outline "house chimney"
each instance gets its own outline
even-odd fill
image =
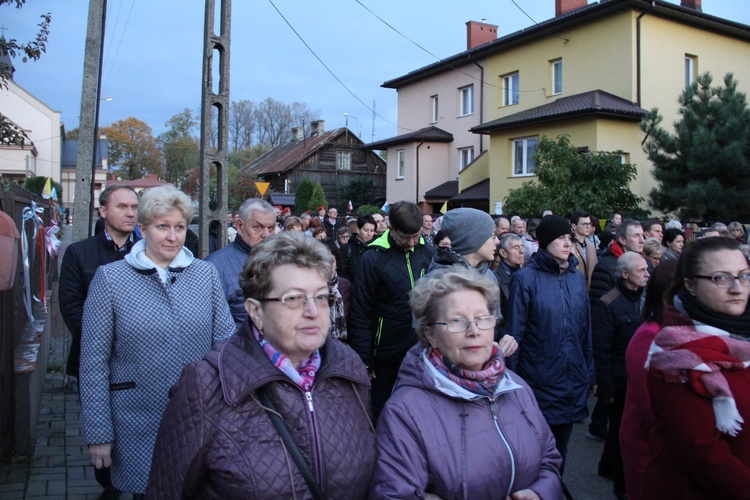
[[[681,6],[687,8],[693,9],[697,11],[702,11],[701,0],[681,0]]]
[[[497,30],[498,26],[482,22],[470,21],[466,23],[467,29],[467,51],[473,48],[493,41],[497,39]]]
[[[586,6],[588,2],[587,0],[555,0],[555,15],[558,16],[562,15]]]
[[[326,121],[322,120],[311,121],[311,136],[315,136],[323,133],[324,131],[324,126],[325,122]]]
[[[297,141],[299,141],[303,139],[303,127],[292,127],[292,140]]]

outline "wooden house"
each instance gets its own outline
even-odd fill
[[[373,185],[372,202],[376,203],[385,200],[386,161],[373,151],[363,149],[363,141],[347,128],[339,128],[329,131],[324,131],[324,120],[319,120],[311,123],[311,132],[309,136],[304,136],[301,128],[293,128],[291,140],[272,149],[244,167],[242,171],[257,176],[270,183],[271,190],[276,193],[294,194],[301,180],[307,179],[322,186],[329,205],[344,208],[349,201],[340,199],[338,187],[349,183],[355,179],[365,177],[371,180]]]

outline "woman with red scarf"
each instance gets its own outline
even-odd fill
[[[643,498],[747,498],[750,493],[750,430],[746,429],[745,419],[750,418],[750,332],[750,317],[746,312],[750,287],[750,268],[734,239],[716,237],[697,240],[680,256],[672,302],[664,311],[662,328],[653,341],[646,364],[648,371],[648,387],[654,418],[649,445],[650,455],[643,482]]]
[[[505,368],[503,351],[493,340],[499,296],[498,284],[474,269],[456,265],[440,269],[420,279],[411,294],[410,305],[417,321],[416,331],[421,343],[410,350],[402,364],[394,391],[379,418],[376,434],[377,461],[370,488],[370,498],[420,498],[435,495],[441,498],[470,498],[559,499],[563,496],[559,470],[562,461],[551,432],[528,385],[518,375]]]

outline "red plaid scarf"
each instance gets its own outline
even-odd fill
[[[646,364],[648,370],[657,370],[664,374],[665,380],[672,383],[685,383],[698,395],[712,400],[717,430],[734,437],[742,430],[743,418],[738,412],[735,400],[728,383],[721,371],[746,369],[750,364],[750,342],[731,338],[728,332],[709,325],[694,321],[692,325],[667,326],[658,333],[651,346]]]

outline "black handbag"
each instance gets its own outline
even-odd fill
[[[302,453],[290,433],[287,427],[270,398],[264,386],[255,391],[259,400],[269,416],[271,421],[297,466],[310,490],[313,496],[317,500],[325,500],[326,497],[314,476]]]

